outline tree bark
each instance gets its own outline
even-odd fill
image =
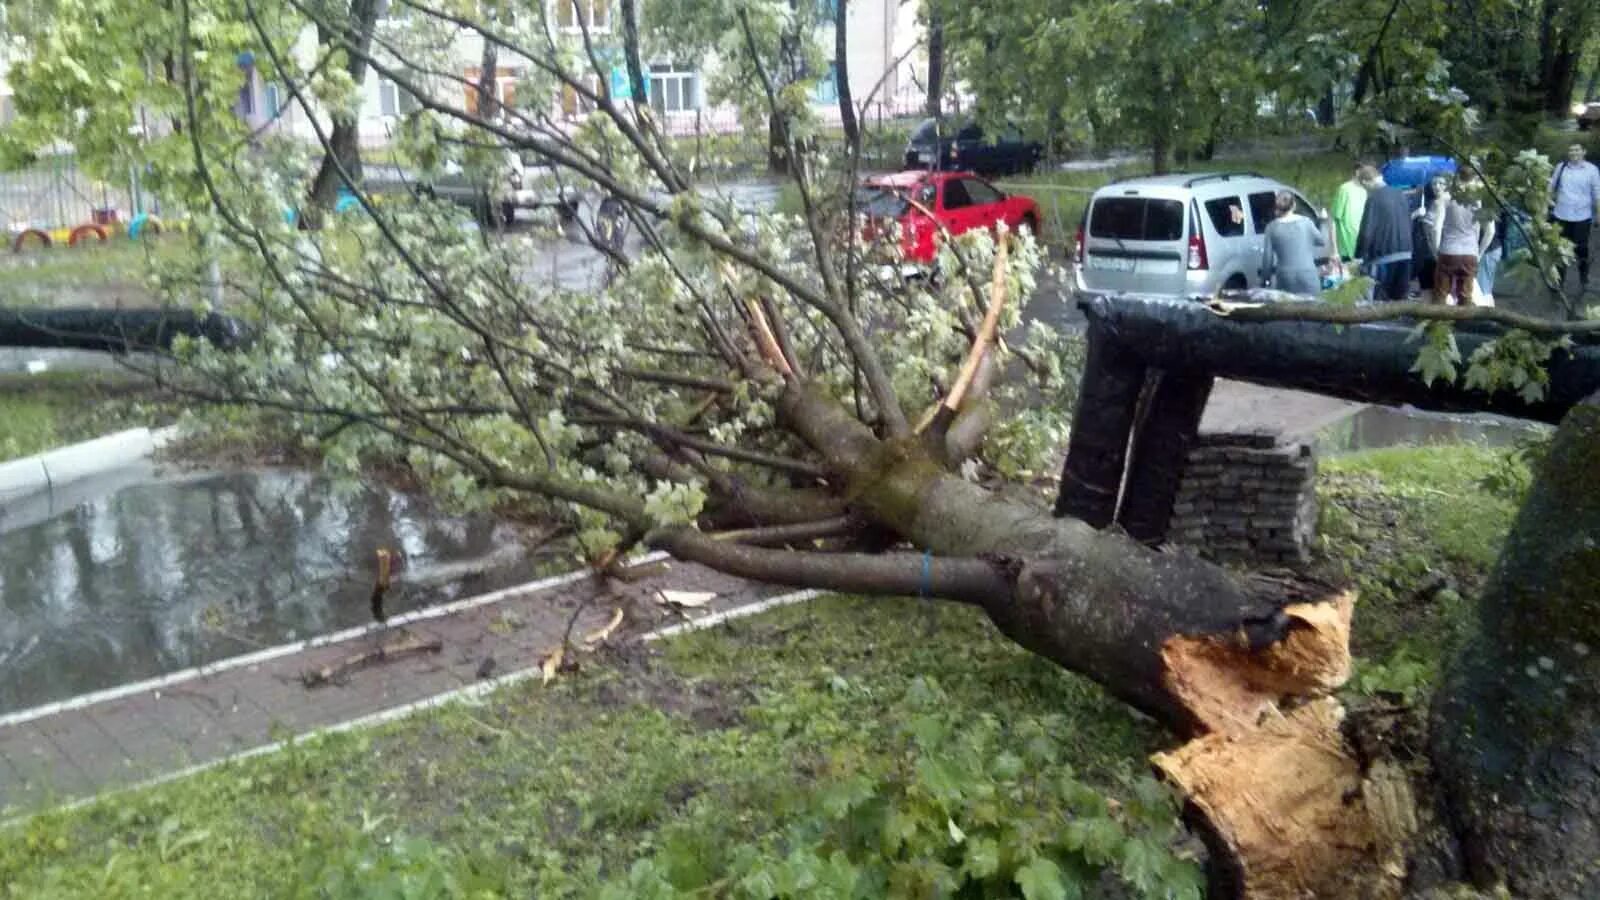
[[[928,5],[928,24],[927,47],[928,58],[926,111],[928,116],[936,119],[941,117],[945,58],[943,15],[936,1]]]
[[[836,0],[835,15],[835,66],[837,97],[845,139],[848,147],[854,148],[860,144],[860,131],[853,102],[848,73],[848,0]]]
[[[1417,350],[1413,324],[1405,321],[1341,325],[1312,321],[1248,321],[1249,308],[1224,316],[1199,303],[1177,304],[1103,295],[1079,303],[1091,323],[1091,348],[1096,324],[1115,337],[1123,352],[1145,365],[1167,369],[1190,369],[1277,386],[1303,389],[1359,401],[1410,405],[1437,411],[1491,412],[1552,423],[1560,422],[1569,409],[1600,386],[1600,345],[1590,336],[1576,340],[1572,348],[1554,353],[1547,368],[1550,379],[1544,398],[1530,402],[1507,389],[1490,394],[1440,379],[1426,386],[1411,368]],[[1456,342],[1463,359],[1505,330],[1482,322],[1463,322],[1456,325]],[[1315,311],[1309,304],[1274,303],[1262,310],[1265,315],[1292,315],[1301,308]]]
[[[498,45],[484,38],[482,45],[479,74],[475,88],[478,100],[478,114],[485,121],[495,121],[499,113],[498,80]],[[495,192],[490,184],[486,184],[482,191],[482,221],[492,230],[500,230],[505,224],[500,205],[496,200]],[[493,21],[492,13],[485,12],[487,16]],[[498,172],[489,177],[498,177]]]
[[[1154,382],[1146,415],[1133,434],[1132,451],[1126,474],[1126,487],[1117,520],[1131,537],[1144,543],[1155,544],[1165,539],[1185,468],[1188,452],[1194,445],[1201,419],[1215,379],[1206,372],[1152,370],[1148,377]]]
[[[1469,876],[1482,885],[1503,881],[1518,898],[1600,897],[1600,761],[1600,395],[1599,391],[1572,409],[1558,429],[1549,453],[1517,517],[1480,604],[1476,635],[1458,656],[1434,699],[1431,750],[1452,824],[1461,840]]]
[[[307,211],[307,223],[315,225],[320,217],[318,211],[331,210],[336,203],[339,189],[344,183],[338,169],[342,167],[351,180],[360,181],[361,166],[358,119],[341,111],[331,114],[332,127],[329,136],[329,152],[325,155],[313,180],[309,195],[311,209]],[[379,0],[351,0],[349,12],[349,36],[359,49],[359,53],[345,50],[346,70],[356,85],[364,84],[367,71],[366,57],[369,51],[379,12]],[[340,45],[341,39],[319,20],[318,25],[318,43],[329,48]]]
[[[1334,724],[1341,713],[1336,701],[1324,696],[1349,674],[1348,629],[1353,599],[1323,587],[1236,576],[1191,554],[1154,552],[1122,535],[999,497],[948,472],[930,456],[921,440],[880,441],[838,404],[805,385],[794,385],[779,400],[780,415],[788,427],[822,454],[854,500],[853,511],[924,549],[926,555],[904,554],[897,571],[875,562],[865,585],[872,591],[937,596],[981,606],[1000,631],[1023,647],[1103,685],[1109,692],[1194,742],[1155,761],[1192,801],[1197,827],[1212,838],[1220,884],[1243,897],[1342,896],[1388,880],[1375,863],[1373,829],[1360,794],[1363,773]],[[698,547],[680,540],[661,544],[691,559],[754,577],[775,577],[756,551]],[[803,583],[841,585],[836,573],[825,569]],[[955,564],[961,560],[982,560],[996,577]],[[941,594],[938,585],[966,585]]]
[[[1170,127],[1163,117],[1153,125],[1150,144],[1152,171],[1156,175],[1166,174],[1170,168],[1171,143]]]
[[[1127,460],[1128,438],[1148,366],[1107,332],[1105,325],[1090,317],[1088,352],[1072,427],[1070,449],[1063,466],[1055,515],[1074,517],[1096,528],[1104,528],[1115,520]]]
[[[639,29],[637,0],[619,0],[623,25],[625,62],[630,80],[630,94],[634,103],[641,107],[648,105],[647,89],[640,52]]]

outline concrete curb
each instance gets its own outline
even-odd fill
[[[153,430],[146,428],[135,428],[0,464],[0,503],[11,503],[126,466],[147,458],[176,437],[176,427]]]

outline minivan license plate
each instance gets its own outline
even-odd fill
[[[1135,265],[1134,260],[1129,258],[1096,256],[1090,255],[1088,259],[1089,268],[1098,270],[1124,272],[1134,272]]]

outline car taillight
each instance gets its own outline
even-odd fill
[[[1080,224],[1076,232],[1074,253],[1076,262],[1081,266],[1084,262],[1086,247],[1086,238],[1084,226]]]
[[[1202,233],[1195,227],[1191,226],[1188,245],[1188,254],[1187,265],[1189,270],[1204,270],[1209,268],[1209,262],[1206,244]]]

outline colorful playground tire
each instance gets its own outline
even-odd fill
[[[91,235],[97,238],[99,243],[104,243],[107,239],[107,234],[104,227],[94,224],[86,224],[72,228],[67,242],[69,247],[75,247],[86,237]]]
[[[26,247],[28,238],[33,237],[37,238],[40,247],[47,248],[52,245],[52,240],[49,234],[41,229],[31,228],[21,231],[15,238],[12,245],[13,253],[21,253]]]
[[[128,226],[128,237],[135,240],[145,236],[158,236],[164,232],[164,225],[159,217],[146,213],[139,213],[133,217]]]

